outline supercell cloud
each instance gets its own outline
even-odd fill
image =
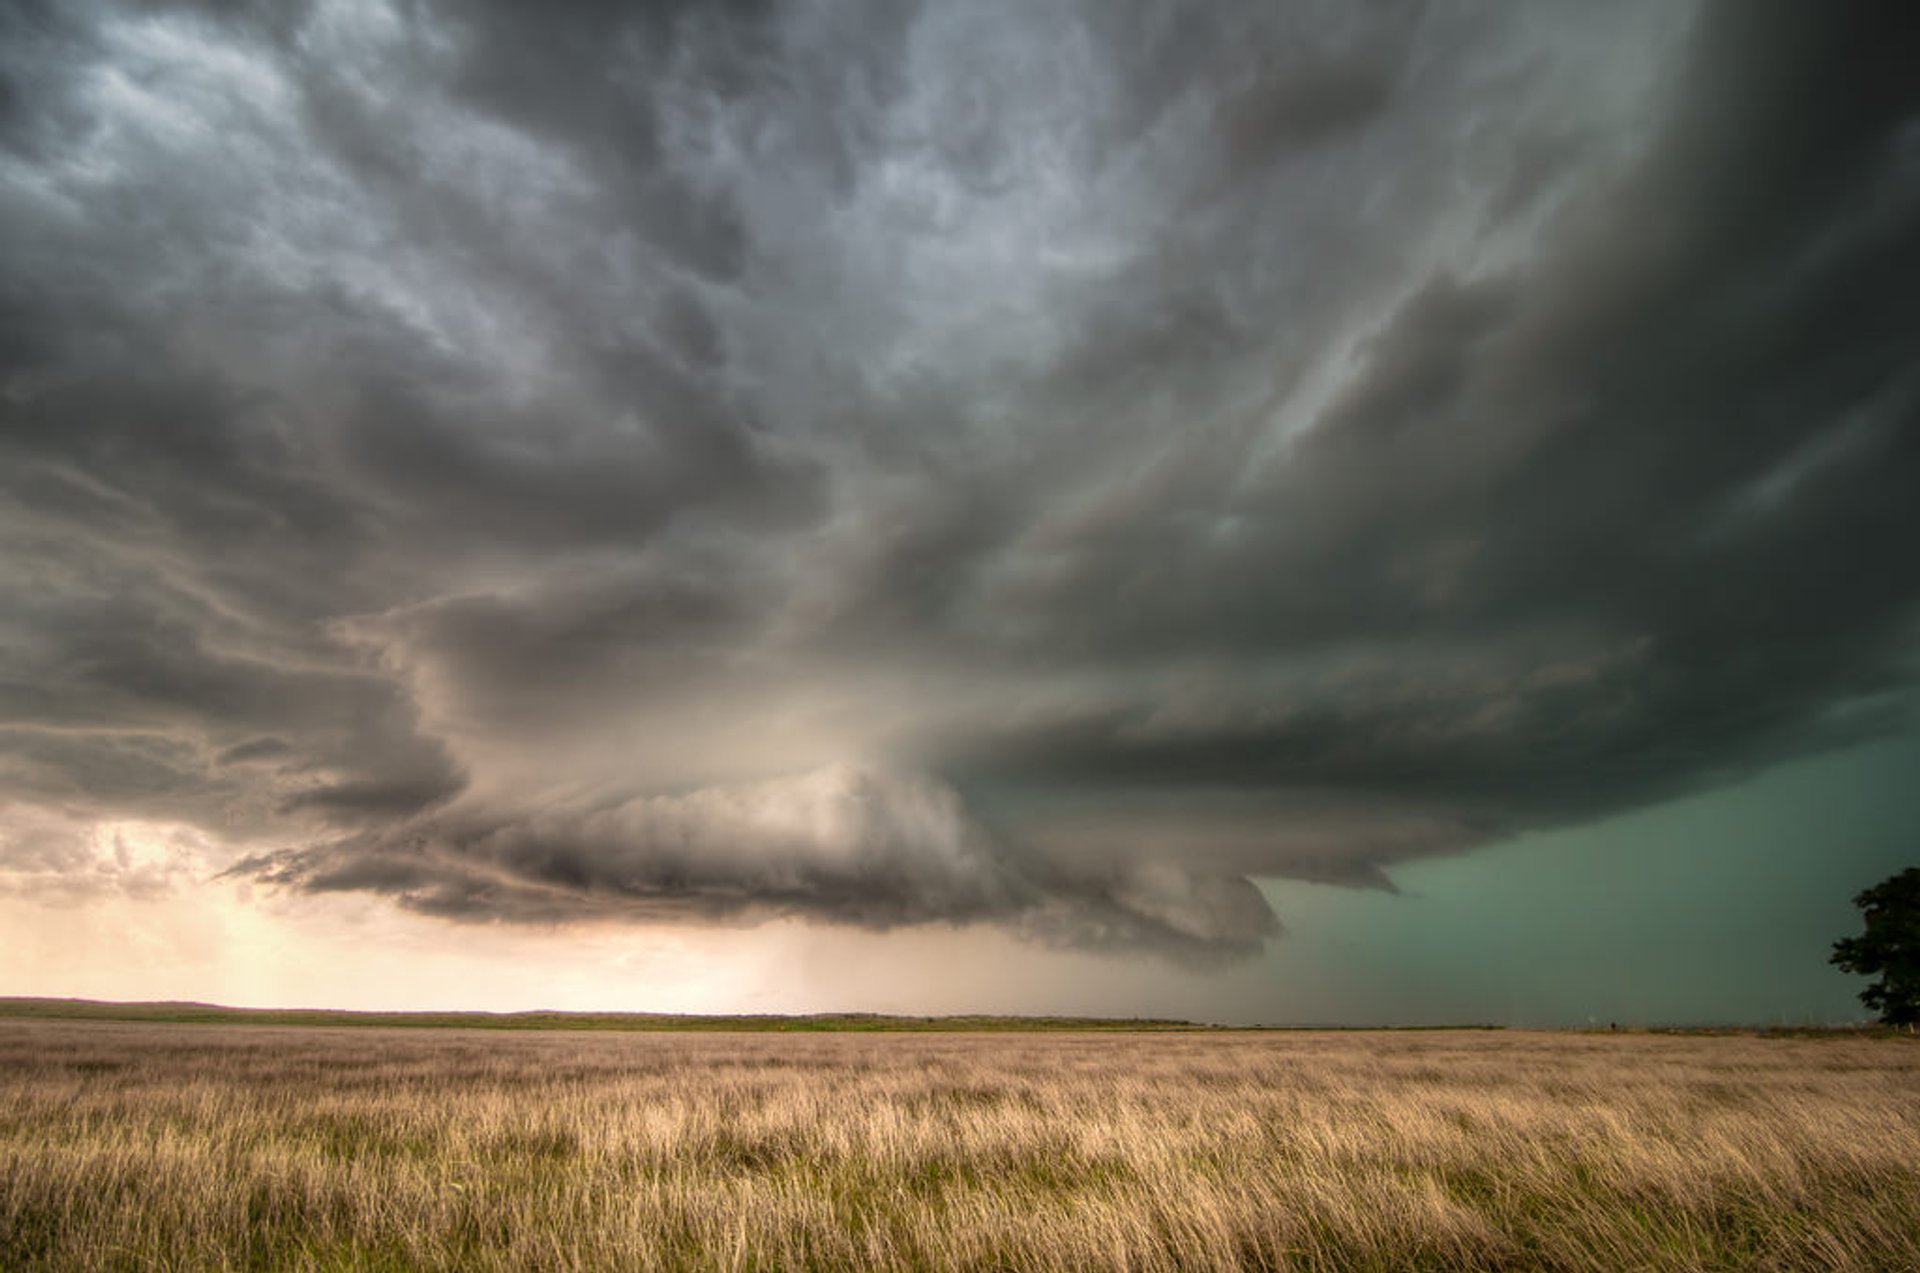
[[[1042,4],[11,3],[0,20],[0,884],[45,895],[166,888],[192,863],[296,890],[369,892],[453,920],[1000,925],[1037,941],[1210,960],[1252,952],[1280,929],[1251,880],[1281,876],[1389,888],[1395,864],[1620,811],[1911,722],[1920,606],[1920,23],[1907,3]],[[143,858],[102,827],[175,827]]]

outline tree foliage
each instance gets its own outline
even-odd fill
[[[1920,867],[1910,867],[1857,895],[1854,901],[1864,911],[1865,933],[1835,942],[1831,962],[1846,971],[1864,975],[1879,974],[1879,979],[1859,994],[1862,1002],[1888,1024],[1912,1024],[1920,1021]]]

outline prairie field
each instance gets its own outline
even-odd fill
[[[1920,1046],[1902,1039],[1506,1032],[765,1034],[551,1033],[0,1020],[0,1269],[1582,1269],[1920,1269]]]

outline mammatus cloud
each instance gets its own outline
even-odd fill
[[[97,828],[128,820],[192,827],[211,865],[304,889],[373,891],[454,919],[746,921],[782,913],[849,925],[997,922],[1039,940],[1232,956],[1277,930],[1250,877],[1289,876],[1389,888],[1393,864],[1620,810],[1910,722],[1920,619],[1920,292],[1920,24],[1905,4],[1072,5],[193,4],[12,4],[0,22],[0,794],[18,815],[0,869],[46,880],[100,876]]]

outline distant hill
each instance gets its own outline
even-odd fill
[[[1002,1016],[909,1017],[876,1014],[716,1015],[536,1011],[505,1013],[473,1012],[403,1012],[237,1008],[194,1002],[117,1002],[76,999],[0,998],[0,1018],[44,1018],[179,1023],[354,1027],[445,1028],[507,1030],[839,1032],[1088,1031],[1180,1031],[1212,1028],[1180,1020]]]

